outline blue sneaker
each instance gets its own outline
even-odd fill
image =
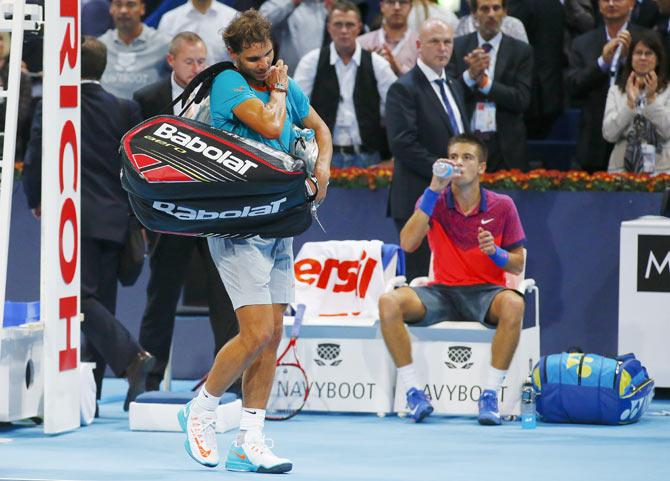
[[[230,471],[254,472],[263,473],[274,473],[276,474],[288,472],[292,469],[292,462],[284,458],[280,458],[273,454],[270,449],[272,446],[272,441],[265,438],[261,433],[249,432],[245,432],[242,442],[238,437],[231,445],[225,464],[225,468]]]
[[[479,424],[484,425],[501,425],[501,420],[498,408],[498,401],[496,392],[492,390],[485,390],[480,397],[478,403],[479,412],[478,419]]]
[[[204,411],[198,414],[193,413],[191,406],[196,400],[192,400],[183,407],[178,413],[178,420],[181,428],[187,435],[184,445],[187,452],[194,460],[203,465],[209,467],[214,467],[218,465],[219,459],[215,428],[216,418],[216,413],[212,411]]]
[[[425,393],[415,388],[411,388],[406,392],[407,405],[409,409],[409,413],[408,416],[413,419],[416,423],[420,422],[432,413],[434,409]]]

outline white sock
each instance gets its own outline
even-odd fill
[[[262,409],[254,408],[247,408],[243,407],[240,423],[240,434],[239,438],[243,438],[247,431],[254,434],[260,434],[263,430],[266,411]]]
[[[194,402],[191,408],[197,412],[208,411],[215,411],[218,407],[221,396],[215,396],[209,393],[205,388],[204,385],[196,398],[195,404]]]
[[[397,368],[398,379],[402,386],[404,391],[405,392],[414,387],[420,391],[424,391],[420,386],[414,367],[413,362],[405,366]]]
[[[501,388],[504,380],[508,371],[506,370],[501,370],[497,369],[492,366],[489,366],[486,382],[484,386],[484,390],[492,390],[497,393]]]

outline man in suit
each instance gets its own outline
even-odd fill
[[[560,0],[507,0],[507,13],[522,21],[528,35],[529,43],[533,48],[533,85],[530,106],[524,117],[529,139],[545,139],[550,132],[555,121],[563,111],[563,69],[566,62],[563,49],[565,22],[564,8]]]
[[[449,69],[461,80],[466,90],[466,102],[472,130],[486,145],[489,153],[486,171],[493,172],[503,169],[528,169],[526,150],[526,130],[523,117],[530,104],[533,69],[532,47],[501,32],[502,21],[506,15],[506,0],[472,0],[473,13],[478,25],[478,31],[455,39],[453,59]]]
[[[599,9],[605,25],[578,36],[573,42],[569,58],[570,66],[567,77],[567,87],[574,103],[580,106],[582,110],[576,156],[577,161],[585,171],[591,172],[606,170],[612,147],[602,136],[602,126],[607,95],[610,86],[615,80],[625,61],[632,36],[641,31],[641,27],[629,24],[630,15],[633,9],[635,0],[624,0],[616,2],[608,0],[599,0]],[[620,55],[615,54],[620,46]]]
[[[94,37],[85,36],[81,49],[81,193],[81,308],[85,321],[80,324],[86,339],[85,350],[87,359],[97,363],[94,372],[99,399],[106,365],[110,366],[115,375],[127,377],[129,389],[124,405],[124,410],[145,389],[146,377],[157,360],[143,349],[120,321],[115,318],[117,283],[120,255],[128,230],[129,205],[127,195],[121,186],[119,175],[120,167],[118,148],[122,135],[140,121],[139,108],[135,102],[115,97],[100,86],[100,79],[106,66],[106,46]],[[40,216],[40,187],[42,155],[42,107],[39,103],[33,123],[30,142],[26,156],[23,179],[29,205],[36,217]]]
[[[165,234],[151,236],[152,245],[150,263],[151,272],[147,290],[147,304],[143,315],[140,332],[140,342],[156,356],[157,362],[147,380],[147,390],[157,390],[162,379],[169,357],[174,328],[176,308],[194,250],[200,255],[206,268],[207,299],[209,305],[210,321],[214,335],[215,353],[230,339],[239,332],[231,302],[210,255],[206,240]],[[141,107],[142,115],[146,119],[162,113],[179,114],[182,109],[181,102],[174,106],[172,112],[162,112],[183,90],[193,78],[206,67],[206,47],[202,39],[194,32],[183,32],[176,35],[171,42],[167,60],[173,71],[170,76],[135,92],[134,97]],[[239,390],[239,383],[232,390]]]
[[[445,68],[451,57],[453,42],[453,29],[441,20],[429,19],[421,27],[417,44],[419,55],[416,66],[391,85],[387,94],[386,119],[390,145],[394,158],[394,173],[388,201],[388,215],[392,217],[399,233],[413,213],[417,200],[432,178],[432,166],[439,159],[447,156],[449,139],[468,130],[462,86],[445,72]],[[423,241],[417,251],[406,256],[406,272],[408,279],[426,275],[429,269],[430,253],[427,242]]]

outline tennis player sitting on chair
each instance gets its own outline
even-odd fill
[[[432,254],[433,279],[431,285],[420,287],[402,287],[380,297],[379,306],[383,338],[398,369],[398,380],[405,389],[410,416],[417,423],[432,413],[433,409],[417,377],[413,364],[410,339],[405,325],[427,326],[443,321],[477,321],[496,330],[492,344],[492,361],[483,391],[478,402],[480,424],[499,425],[498,394],[519,341],[524,311],[524,299],[518,292],[505,287],[505,272],[516,274],[523,272],[525,235],[515,205],[510,197],[492,192],[480,186],[479,176],[485,172],[487,151],[485,146],[472,135],[453,136],[448,145],[448,159],[437,159],[453,165],[455,173],[449,178],[433,176],[431,183],[417,202],[416,209],[400,233],[401,248],[409,252],[416,250],[427,234]]]

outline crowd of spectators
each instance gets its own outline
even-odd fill
[[[206,65],[230,59],[220,33],[240,9],[256,8],[272,22],[276,53],[310,96],[314,83],[323,79],[320,55],[331,49],[330,64],[334,66],[342,92],[335,112],[318,111],[325,117],[332,116],[330,127],[343,135],[335,136],[341,154],[363,158],[354,162],[334,163],[337,167],[388,165],[393,157],[386,134],[385,99],[389,84],[416,66],[418,31],[425,18],[442,19],[452,30],[456,41],[448,70],[464,80],[468,99],[465,115],[475,134],[482,129],[476,119],[479,107],[491,102],[499,108],[493,113],[504,132],[481,133],[494,155],[487,170],[542,167],[542,158],[527,158],[526,140],[544,140],[550,135],[556,120],[567,111],[579,112],[578,138],[576,142],[572,167],[589,171],[608,170],[625,169],[611,150],[623,139],[615,138],[603,123],[606,102],[624,69],[632,39],[647,31],[654,32],[666,58],[670,49],[670,0],[496,0],[501,8],[495,11],[485,2],[474,0],[355,0],[360,20],[351,32],[344,26],[335,28],[327,21],[334,0],[82,0],[82,33],[98,37],[107,46],[108,62],[101,83],[109,93],[131,100],[135,92],[171,74],[166,60],[170,41],[178,33],[187,31],[199,34],[207,48]],[[40,49],[33,34],[25,40],[17,157],[20,162],[29,138],[30,119],[40,95]],[[482,45],[480,31],[492,28],[497,32],[492,45],[502,45],[498,62],[498,48],[486,53],[491,60],[487,68],[490,88],[482,90],[465,75],[465,56]],[[371,52],[376,94],[363,107],[353,104],[352,95],[361,50]],[[353,67],[343,79],[340,74],[349,64],[349,57],[336,62],[340,35],[354,37]],[[375,145],[370,144],[368,118],[359,118],[370,102],[379,102],[378,114],[373,114]],[[8,38],[0,38],[0,84],[6,83]],[[509,48],[525,52],[522,61],[506,62]],[[656,171],[663,171],[668,161],[666,152],[659,148]],[[666,139],[662,131],[657,133],[661,143]],[[500,100],[501,89],[509,102]]]

